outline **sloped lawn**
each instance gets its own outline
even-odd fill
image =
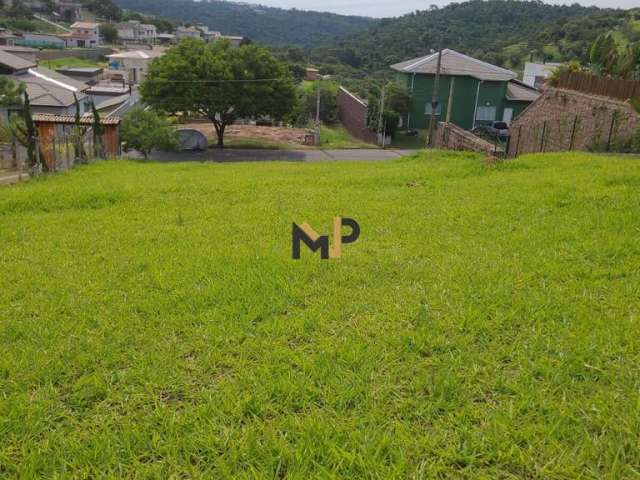
[[[497,166],[484,166],[478,157],[437,152],[391,162],[353,163],[148,164],[112,160],[0,190],[0,477],[119,478],[636,478],[640,473],[640,164],[637,160],[574,154],[527,157]],[[301,261],[291,260],[291,223],[307,221],[319,232],[329,232],[332,216],[356,218],[363,231],[357,243],[343,246],[343,259],[324,262],[306,250]]]

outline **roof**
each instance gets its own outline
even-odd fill
[[[95,106],[98,111],[107,109],[119,106],[125,102],[129,101],[130,97],[129,93],[124,95],[121,95],[116,97],[110,98]]]
[[[32,115],[33,122],[40,123],[75,124],[75,115],[60,115],[50,114],[36,113]],[[113,117],[104,117],[100,119],[100,125],[118,125],[122,122],[120,117],[115,116]],[[84,125],[90,125],[94,123],[93,114],[86,114],[80,117],[80,123]]]
[[[513,79],[517,76],[515,72],[473,58],[450,49],[446,49],[442,51],[441,73],[444,75],[455,76],[470,76],[485,81],[507,81]],[[407,73],[426,74],[435,74],[437,70],[438,53],[434,53],[426,56],[405,61],[391,66],[395,70]]]
[[[85,97],[84,91],[89,87],[86,84],[76,81],[65,76],[44,68],[30,68],[24,73],[10,75],[13,80],[23,83],[26,87],[32,105],[44,107],[69,107],[75,103],[74,93],[80,99]]]
[[[507,91],[506,96],[507,100],[516,101],[525,101],[532,102],[536,100],[541,96],[540,92],[536,89],[525,84],[519,81],[513,80],[508,82],[507,87]]]
[[[76,22],[70,26],[73,29],[94,29],[98,27],[99,26],[95,23],[91,22],[86,22],[78,21],[80,22]]]
[[[0,50],[0,65],[5,67],[11,70],[16,71],[25,70],[34,67],[36,67],[36,63],[24,59],[18,56],[11,54],[4,50]]]
[[[150,59],[155,58],[163,54],[164,50],[137,50],[133,51],[125,51],[109,55],[107,55],[107,58],[114,59]]]
[[[57,72],[64,75],[69,75],[69,74],[85,76],[91,76],[99,74],[104,70],[99,67],[74,67],[72,68],[60,68],[56,69]]]
[[[8,52],[27,53],[36,53],[40,50],[30,47],[22,46],[14,46],[0,45],[0,50]]]

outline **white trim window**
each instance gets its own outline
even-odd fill
[[[430,100],[426,105],[425,110],[425,115],[431,116],[432,114],[432,105]],[[435,113],[436,116],[440,116],[442,111],[442,104],[443,103],[439,102]]]
[[[479,106],[477,110],[476,121],[495,121],[496,119],[497,111],[496,107],[488,106]]]

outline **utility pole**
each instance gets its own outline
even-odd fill
[[[378,127],[378,133],[382,135],[382,146],[384,149],[385,143],[385,134],[383,125],[384,119],[385,98],[385,94],[386,84],[384,84],[381,91],[380,107]]]
[[[436,74],[435,78],[431,105],[432,107],[430,120],[429,124],[428,143],[428,147],[433,148],[435,143],[434,132],[436,124],[436,114],[439,102],[438,100],[439,96],[439,85],[441,72],[442,54],[442,49],[439,49],[438,53]]]
[[[321,96],[321,85],[319,77],[317,80],[317,92],[316,111],[315,128],[316,126],[315,133],[315,140],[316,146],[320,146],[320,118]]]

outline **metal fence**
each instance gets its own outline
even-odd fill
[[[64,171],[72,169],[76,165],[90,162],[95,159],[104,157],[102,144],[94,145],[94,136],[91,128],[86,128],[80,135],[76,134],[69,129],[63,129],[54,136],[45,138],[35,137],[34,160],[29,159],[28,148],[15,138],[5,143],[0,143],[0,172],[17,174],[18,179],[25,179],[33,175],[37,175],[44,171]]]

